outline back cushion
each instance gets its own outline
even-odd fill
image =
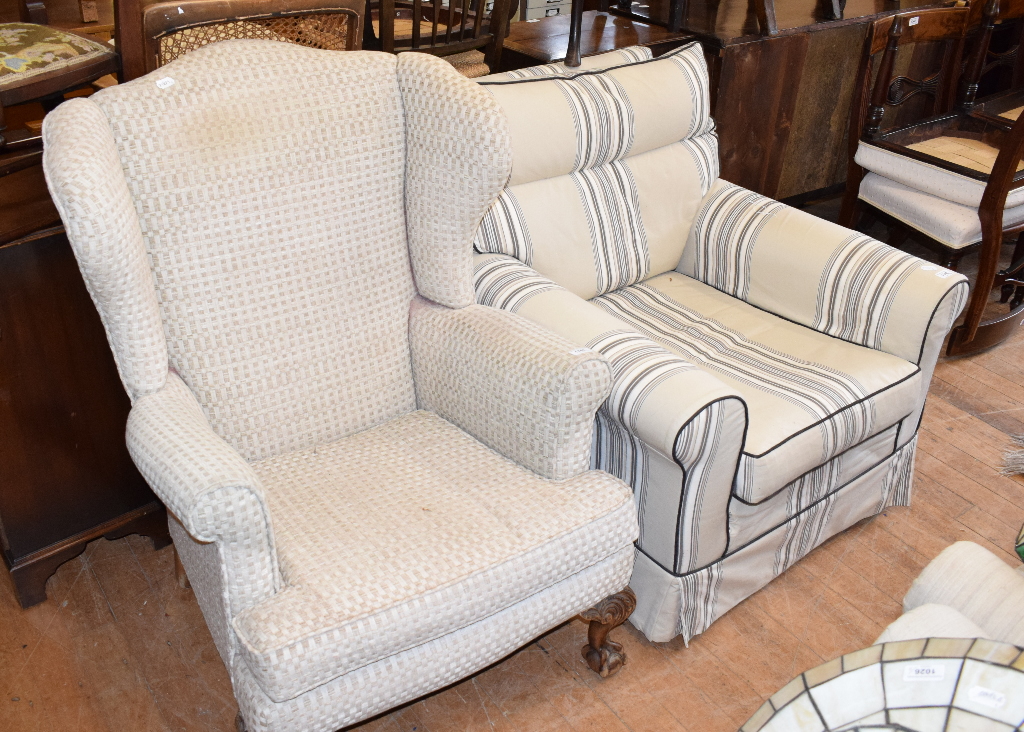
[[[408,259],[403,202],[404,123],[394,55],[320,51],[282,43],[236,40],[206,46],[142,78],[92,96],[109,119],[153,271],[171,363],[198,398],[214,429],[250,461],[334,440],[415,408],[407,332],[408,309],[415,292]]]
[[[681,256],[691,224],[701,200],[718,176],[717,138],[710,118],[707,69],[700,44],[694,43],[660,58],[568,76],[480,82],[500,103],[509,121],[514,162],[508,184],[483,220],[474,244],[479,251],[510,254],[586,300],[673,269]]]

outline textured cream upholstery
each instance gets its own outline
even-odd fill
[[[888,627],[882,636],[887,640],[895,640],[946,635],[953,637],[981,637],[1024,646],[1024,577],[991,552],[973,542],[959,541],[948,547],[929,563],[914,582],[904,598],[904,615]]]
[[[718,151],[703,50],[693,43],[657,59],[638,59],[572,74],[560,69],[514,79],[480,80],[509,117],[513,172],[481,224],[475,240],[476,302],[516,313],[608,358],[612,372],[612,394],[597,415],[592,463],[632,484],[639,510],[640,536],[632,584],[639,601],[631,621],[653,641],[692,637],[830,536],[889,505],[908,503],[917,429],[939,347],[966,300],[966,279],[853,232],[718,179]]]
[[[632,493],[619,479],[590,468],[595,412],[610,390],[608,360],[523,318],[474,305],[472,241],[480,221],[510,174],[510,138],[503,112],[487,92],[428,54],[331,53],[270,41],[230,41],[206,46],[138,80],[60,106],[44,123],[46,176],[133,403],[127,427],[127,444],[136,464],[171,512],[171,531],[251,732],[325,732],[349,725],[470,674],[627,585],[638,526]]]

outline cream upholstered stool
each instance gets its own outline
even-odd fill
[[[917,429],[939,347],[967,297],[966,278],[718,178],[718,150],[703,49],[695,43],[652,60],[643,50],[586,60],[590,69],[580,73],[555,65],[478,80],[510,121],[513,170],[500,196],[484,217],[475,240],[476,301],[517,313],[609,358],[613,372],[612,396],[598,412],[594,464],[631,484],[639,507],[641,530],[631,584],[639,603],[630,621],[651,640],[690,639],[834,534],[890,505],[909,503]]]
[[[888,626],[879,638],[879,642],[934,636],[987,638],[1024,646],[1024,574],[1012,568],[990,551],[972,542],[962,541],[953,544],[933,559],[914,582],[904,599],[905,614]]]
[[[624,483],[590,467],[594,414],[610,390],[607,360],[518,316],[474,304],[471,248],[476,226],[508,177],[511,156],[508,124],[491,96],[430,54],[338,53],[271,41],[231,40],[203,46],[149,75],[59,107],[44,123],[46,176],[133,404],[126,429],[129,452],[168,510],[173,541],[234,687],[242,724],[252,732],[331,732],[471,675],[578,613],[592,622],[586,662],[605,675],[623,663],[621,648],[606,636],[633,608],[628,587],[637,528],[633,496]]]

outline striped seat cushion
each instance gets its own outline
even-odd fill
[[[695,43],[664,56],[576,74],[536,76],[516,80],[482,81],[481,85],[495,97],[508,117],[514,162],[509,182],[482,222],[474,243],[477,251],[511,255],[585,300],[675,268],[699,205],[718,175],[717,135],[709,111],[707,68],[700,45]]]
[[[781,318],[677,272],[668,272],[639,284],[592,299],[594,303],[639,332],[737,390],[747,404],[748,424],[735,485],[735,495],[746,502],[758,503],[835,456],[908,417],[915,411],[921,387],[919,367],[892,355],[834,338]],[[909,424],[902,427],[913,431],[917,424]]]

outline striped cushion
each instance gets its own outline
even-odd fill
[[[704,200],[677,270],[764,310],[842,340],[891,353],[916,364],[922,356],[922,338],[929,330],[936,303],[963,278],[951,271],[930,264],[863,235],[719,179]]]
[[[550,76],[481,84],[499,101],[509,120],[514,163],[508,186],[485,217],[475,241],[477,251],[510,254],[586,300],[675,268],[701,201],[718,175],[717,137],[709,113],[707,70],[700,44],[692,44],[663,57],[570,76]]]
[[[708,371],[742,396],[749,414],[747,432],[735,485],[735,495],[745,501],[758,503],[826,461],[914,413],[922,384],[918,367],[886,353],[837,340],[761,310],[691,278],[671,272],[617,292],[592,300],[627,325],[700,369]],[[905,427],[913,432],[916,423]]]
[[[652,59],[653,55],[651,49],[645,46],[632,46],[593,56],[583,58],[579,67],[571,68],[566,66],[561,62],[529,67],[501,73],[494,74],[479,78],[477,82],[507,82],[536,77],[561,76],[571,76],[586,71],[594,71]]]

